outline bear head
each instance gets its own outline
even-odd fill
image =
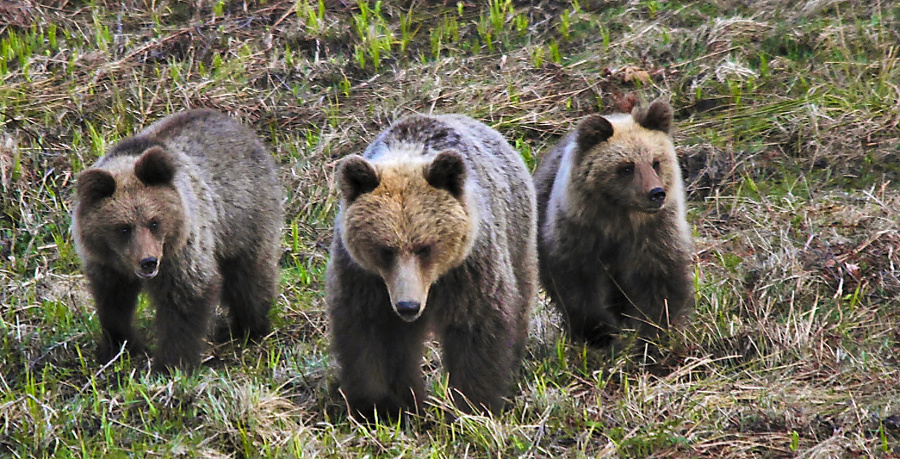
[[[341,235],[351,258],[364,269],[380,276],[385,282],[393,309],[403,320],[411,322],[420,317],[425,309],[430,286],[452,268],[459,266],[468,255],[475,237],[473,208],[467,204],[466,181],[466,165],[459,153],[449,150],[437,154],[433,160],[375,163],[355,155],[344,158],[339,165],[338,178],[342,201],[341,222]]]
[[[157,275],[165,252],[174,252],[186,243],[185,214],[180,196],[174,182],[177,167],[174,159],[160,146],[152,146],[136,154],[107,155],[103,167],[87,169],[78,175],[76,189],[77,204],[74,221],[74,234],[80,253],[84,259],[111,266],[121,272],[132,272],[140,278],[149,279]]]
[[[631,114],[602,115],[592,115],[582,120],[575,131],[572,170],[572,184],[580,195],[578,202],[601,202],[605,209],[618,208],[624,213],[654,214],[667,207],[667,195],[680,187],[680,172],[671,138],[672,110],[667,102],[657,99],[647,107],[635,107]]]

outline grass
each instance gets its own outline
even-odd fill
[[[625,1],[355,2],[265,0],[190,2],[159,0],[50,0],[4,2],[0,13],[0,457],[178,456],[359,456],[890,457],[900,454],[900,232],[900,58],[900,6],[891,2],[756,2]],[[688,193],[689,221],[696,237],[696,313],[651,362],[568,345],[544,300],[536,305],[528,354],[508,411],[495,418],[460,414],[454,421],[443,413],[452,409],[435,348],[422,364],[428,380],[429,409],[408,425],[361,425],[348,419],[329,357],[322,282],[336,200],[331,177],[336,159],[361,150],[394,119],[408,112],[463,112],[499,129],[530,165],[584,115],[613,110],[660,95],[669,96],[676,111],[676,141]],[[91,358],[99,329],[69,233],[73,177],[116,141],[169,113],[189,107],[212,107],[238,117],[268,141],[280,164],[287,201],[281,285],[273,319],[276,329],[260,346],[211,346],[201,371],[166,379],[151,375],[145,358],[124,356],[102,369]],[[139,327],[149,333],[153,311],[141,303]]]

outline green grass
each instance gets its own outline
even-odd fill
[[[6,2],[0,14],[0,457],[176,456],[273,457],[299,456],[756,457],[890,457],[900,454],[900,302],[900,105],[900,6],[890,2],[659,2],[427,2],[399,7],[393,2],[71,0],[67,2]],[[405,425],[361,425],[347,418],[328,347],[323,283],[336,201],[332,177],[337,158],[360,151],[391,122],[407,112],[466,113],[500,130],[530,166],[584,115],[669,96],[676,111],[676,144],[685,174],[690,221],[695,234],[697,308],[688,326],[674,332],[658,355],[616,356],[566,343],[555,314],[543,300],[535,307],[528,352],[508,410],[495,418],[455,413],[434,347],[423,362],[430,397],[425,413]],[[287,199],[281,289],[273,314],[274,332],[257,346],[211,345],[200,372],[167,378],[151,375],[145,356],[124,356],[104,368],[93,362],[94,341],[100,332],[69,233],[73,178],[114,143],[167,114],[192,106],[226,111],[253,128],[270,144],[279,164]],[[142,299],[138,328],[151,335],[153,310]]]

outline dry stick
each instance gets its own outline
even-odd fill
[[[123,342],[118,353],[108,362],[101,367],[98,371],[94,373],[93,377],[86,382],[80,389],[79,393],[83,393],[88,387],[92,385],[92,381],[96,378],[102,373],[111,365],[117,361],[124,353],[127,342]]]
[[[682,62],[669,66],[669,69],[673,69],[681,67],[687,65],[718,55],[731,52],[741,48],[733,46],[724,50],[712,52],[702,56],[686,61]]]

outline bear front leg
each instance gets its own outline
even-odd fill
[[[562,267],[551,271],[551,275],[544,281],[551,301],[560,312],[570,339],[576,342],[584,342],[595,347],[604,347],[611,344],[619,330],[620,320],[611,300],[610,281],[607,274],[603,272],[587,275],[570,271]]]
[[[406,324],[392,308],[385,283],[379,276],[363,270],[353,261],[343,246],[339,229],[336,229],[330,260],[326,273],[326,286],[331,345],[331,350],[339,366],[340,389],[349,406],[351,416],[373,421],[375,413],[382,417],[396,417],[406,411],[417,411],[424,401],[424,384],[421,366],[427,325],[422,319]]]
[[[644,339],[652,339],[679,319],[682,314],[693,306],[692,281],[688,272],[676,273],[648,269],[628,276],[622,281],[626,299],[626,307],[623,313],[626,317],[626,327],[634,329],[638,332],[638,336]]]
[[[154,354],[153,370],[157,372],[169,369],[191,370],[199,365],[211,317],[220,292],[220,282],[217,276],[210,279],[160,279],[160,284],[155,284],[150,292],[151,298],[156,307],[155,329],[156,333],[156,346]]]
[[[101,364],[106,364],[116,356],[124,344],[127,351],[136,353],[145,352],[144,346],[136,337],[133,330],[133,318],[141,286],[139,281],[132,276],[123,275],[116,271],[100,266],[90,265],[85,267],[85,271],[95,303],[95,307],[100,324],[102,335],[98,343],[96,354],[97,361]]]
[[[510,388],[512,377],[520,362],[514,360],[516,330],[509,329],[512,325],[503,320],[498,312],[488,317],[483,317],[465,326],[452,326],[444,330],[441,339],[443,364],[449,375],[449,383],[456,406],[464,412],[487,411],[498,414],[504,405],[504,397]]]
[[[383,303],[383,312],[386,316],[382,320],[370,321],[360,317],[332,315],[332,349],[336,354],[339,365],[340,388],[351,410],[351,414],[360,416],[366,420],[373,420],[376,415],[393,420],[404,412],[417,412],[424,400],[424,384],[421,365],[424,348],[425,328],[422,323],[404,323],[396,316],[388,303]]]

